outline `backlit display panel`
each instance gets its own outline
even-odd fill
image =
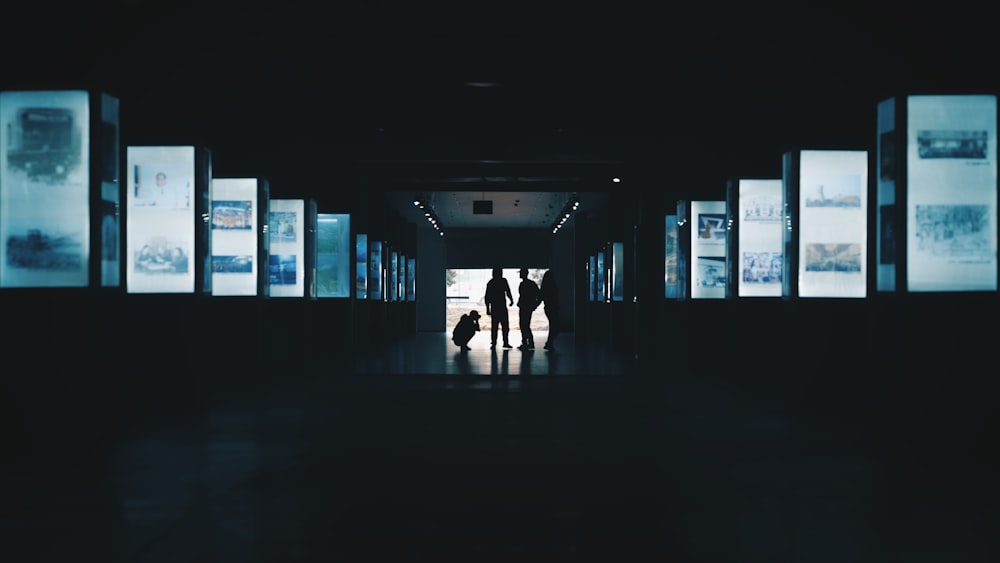
[[[195,177],[195,148],[191,146],[147,147],[129,146],[127,150],[127,169],[129,185],[125,195],[128,208],[126,235],[126,283],[128,293],[193,293],[195,289]]]
[[[0,287],[83,287],[89,284],[90,237],[90,118],[89,97],[86,91],[11,91],[0,93],[0,231]],[[107,212],[111,215],[117,211],[112,207]]]

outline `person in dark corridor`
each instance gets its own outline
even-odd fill
[[[529,273],[527,268],[521,268],[519,273],[522,280],[519,285],[519,295],[517,303],[519,310],[519,323],[522,336],[522,340],[519,350],[530,350],[535,348],[531,324],[532,316],[539,303],[539,289],[536,283],[528,278]]]
[[[480,329],[479,323],[480,315],[476,309],[467,314],[463,314],[453,330],[453,341],[463,352],[471,350],[468,344],[471,339]]]
[[[548,323],[548,334],[544,349],[555,353],[555,340],[560,332],[561,319],[559,303],[559,291],[552,270],[547,270],[543,276],[540,288],[540,301],[544,303],[544,310]]]
[[[496,348],[498,334],[498,330],[502,331],[503,347],[508,349],[512,347],[509,343],[509,323],[508,300],[510,307],[514,305],[512,294],[508,281],[503,276],[502,268],[493,268],[492,277],[487,283],[484,297],[487,315],[491,315],[491,350]]]

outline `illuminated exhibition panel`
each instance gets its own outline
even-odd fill
[[[596,253],[596,279],[597,285],[596,290],[597,300],[602,302],[607,301],[606,266],[606,251],[603,249]]]
[[[736,216],[738,239],[738,254],[732,262],[736,269],[736,278],[739,297],[752,297],[759,296],[782,297],[783,256],[784,242],[783,186],[781,179],[740,179],[737,184]]]
[[[371,241],[369,249],[369,258],[368,263],[369,267],[367,285],[369,299],[375,301],[383,301],[383,279],[384,279],[382,262],[383,252],[383,243],[380,241]]]
[[[798,152],[795,164],[786,168],[786,174],[793,176],[785,179],[786,201],[797,202],[797,218],[794,222],[797,228],[797,296],[802,297],[830,297],[863,298],[867,292],[867,199],[868,151],[840,150],[803,150]],[[786,189],[795,185],[796,200]]]
[[[128,146],[127,151],[127,171],[130,184],[126,192],[127,217],[126,238],[126,281],[128,293],[192,293],[196,291],[196,239],[199,235],[198,204],[206,179],[199,178],[201,173],[196,165],[196,149],[190,146],[144,147]]]
[[[676,214],[665,215],[664,265],[664,284],[665,298],[670,299],[677,299],[679,296],[679,287],[680,281],[679,270],[679,231],[678,218]]]
[[[269,205],[269,247],[268,274],[269,296],[274,297],[305,297],[305,266],[304,262],[305,250],[305,201],[301,199],[271,199]]]
[[[368,238],[367,234],[359,234],[356,236],[355,249],[355,295],[356,299],[368,299],[367,283],[368,263]]]
[[[997,103],[994,95],[944,96],[926,95],[905,98],[905,220],[906,284],[909,292],[997,291]]]
[[[263,236],[261,225],[264,219],[268,202],[268,189],[266,181],[253,178],[213,178],[210,219],[212,242],[212,294],[218,296],[258,296],[264,287],[261,264],[264,254]]]
[[[407,281],[406,290],[406,299],[409,303],[415,301],[416,287],[415,279],[416,259],[412,257],[407,257],[407,273],[406,277]]]
[[[87,91],[0,91],[0,156],[0,287],[83,287],[89,285],[91,250],[91,99]],[[109,220],[101,223],[103,241],[95,241],[94,250],[111,246],[100,254],[107,260],[105,285],[116,285],[119,280],[114,274],[117,263],[117,198],[111,198],[104,209]],[[117,137],[117,105],[115,101],[113,115],[108,115]],[[97,154],[104,147],[94,147]]]
[[[407,258],[405,254],[399,253],[397,257],[398,268],[397,291],[397,301],[406,301],[406,263]]]
[[[398,284],[399,280],[398,261],[398,252],[392,249],[388,254],[389,255],[388,272],[388,278],[387,282],[388,290],[387,300],[394,302],[398,300]]]
[[[611,289],[610,293],[612,301],[617,302],[624,301],[624,243],[620,242],[615,242],[611,244],[611,258],[610,277]]]
[[[350,233],[350,214],[319,213],[317,219],[317,261],[316,270],[317,298],[349,298],[351,286],[352,253]]]
[[[691,297],[695,299],[716,298],[726,298],[726,201],[691,201],[691,217],[694,222],[691,240],[692,278]]]

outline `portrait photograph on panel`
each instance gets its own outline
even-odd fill
[[[153,164],[135,164],[132,171],[133,177],[133,207],[148,207],[186,209],[191,207],[193,179],[193,168],[189,163],[179,162],[162,162]]]

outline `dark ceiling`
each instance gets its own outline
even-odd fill
[[[602,192],[611,175],[622,174],[676,199],[722,198],[726,181],[734,177],[777,177],[782,153],[790,149],[823,147],[873,149],[876,104],[887,97],[908,93],[996,93],[992,20],[975,16],[976,6],[919,11],[868,2],[778,4],[718,2],[689,5],[678,11],[643,8],[627,3],[599,5],[517,1],[470,9],[456,3],[326,4],[295,0],[257,5],[248,2],[100,0],[92,3],[26,4],[4,11],[4,44],[18,46],[6,56],[0,88],[90,87],[116,95],[122,102],[122,136],[127,145],[194,144],[210,148],[216,177],[268,177],[274,197],[312,197],[328,208],[367,188],[393,192],[499,192],[528,203],[530,193]]]

